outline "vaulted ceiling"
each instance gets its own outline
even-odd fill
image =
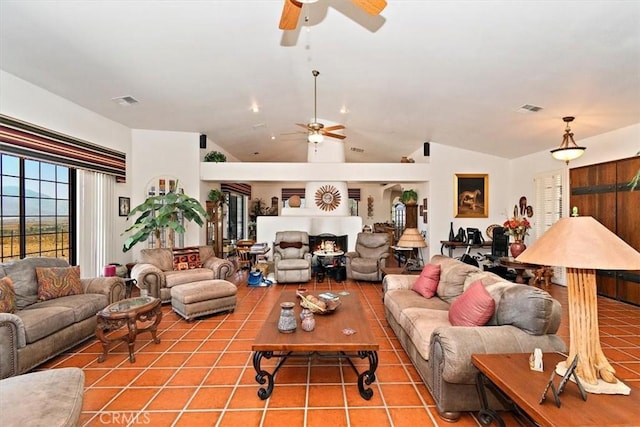
[[[200,132],[242,161],[305,161],[307,135],[294,123],[306,123],[314,117],[313,68],[321,71],[317,81],[317,117],[324,125],[343,124],[348,162],[394,162],[420,148],[428,141],[511,158],[559,146],[564,129],[563,116],[576,115],[572,128],[578,140],[640,122],[640,1],[391,1],[378,17],[369,15],[347,0],[323,0],[303,6],[297,30],[285,31],[277,29],[284,0],[262,1],[67,1],[0,1],[0,68],[130,128]],[[140,102],[123,107],[111,99],[129,95]],[[537,113],[519,111],[525,103],[543,108]]]

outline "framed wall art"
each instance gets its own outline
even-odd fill
[[[489,196],[488,191],[489,187],[488,174],[455,174],[454,181],[454,216],[457,218],[487,218],[489,210]]]
[[[119,216],[127,216],[130,212],[130,198],[128,197],[118,197],[118,202]]]

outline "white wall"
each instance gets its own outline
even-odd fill
[[[147,196],[146,192],[149,185],[157,186],[158,178],[173,177],[178,180],[178,187],[183,189],[184,193],[200,200],[204,206],[204,198],[200,198],[201,192],[201,182],[198,175],[201,156],[199,145],[199,133],[144,130],[132,130],[132,161],[135,166],[132,171],[132,183],[134,190],[131,196],[132,207],[136,206],[144,201]],[[184,236],[184,246],[197,245],[204,242],[205,236],[204,228],[192,222],[185,222],[186,232]],[[131,250],[134,260],[140,250],[147,247],[145,242],[134,246]]]
[[[127,159],[127,177],[130,177],[133,169],[131,158],[131,130],[127,127],[110,120],[80,106],[5,72],[0,70],[0,113],[65,134],[126,153]],[[125,218],[117,216],[117,196],[129,197],[131,193],[132,181],[128,179],[126,183],[116,184],[116,198],[113,202],[113,229],[118,230],[124,230],[126,226]],[[124,238],[117,233],[113,237],[112,245],[114,252],[110,258],[113,262],[124,263],[129,262],[131,258],[127,254],[123,254],[121,250]],[[87,264],[82,261],[83,253],[78,253],[78,264]],[[83,238],[83,230],[78,230],[79,239]]]
[[[454,229],[472,227],[479,229],[487,240],[485,229],[492,224],[500,224],[505,221],[507,209],[510,203],[509,186],[508,161],[503,158],[455,148],[432,142],[431,147],[431,157],[432,179],[429,183],[429,223],[428,248],[422,255],[426,257],[440,253],[440,240],[447,240],[451,222],[453,222]],[[454,203],[456,203],[454,193],[454,176],[461,173],[488,174],[489,182],[489,205],[488,218],[454,218]],[[457,257],[462,253],[456,253]]]

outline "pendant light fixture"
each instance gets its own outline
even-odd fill
[[[566,124],[565,132],[563,136],[563,140],[560,147],[551,151],[552,156],[556,159],[563,161],[567,164],[572,160],[576,159],[583,155],[586,148],[577,145],[574,140],[573,135],[570,128],[569,123],[573,121],[576,117],[568,116],[563,118],[563,120]]]
[[[312,70],[312,74],[314,77],[314,121],[306,126],[309,128],[308,142],[312,143],[316,145],[319,143],[323,142],[324,138],[321,132],[322,128],[324,127],[323,124],[319,123],[317,119],[317,78],[320,73],[316,70]]]

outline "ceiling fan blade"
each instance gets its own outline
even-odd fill
[[[351,0],[354,4],[362,9],[366,12],[374,16],[380,14],[383,9],[387,6],[386,0]]]
[[[306,129],[308,129],[308,125],[306,124],[297,123],[295,124]]]
[[[333,125],[335,126],[324,127],[323,131],[331,131],[345,129],[345,126],[343,125]]]
[[[323,132],[320,132],[325,136],[338,139],[342,139],[341,140],[346,138],[346,136],[334,133],[321,131]]]
[[[284,4],[279,25],[279,28],[283,30],[292,30],[296,29],[302,7],[302,3],[295,0],[284,0]]]

